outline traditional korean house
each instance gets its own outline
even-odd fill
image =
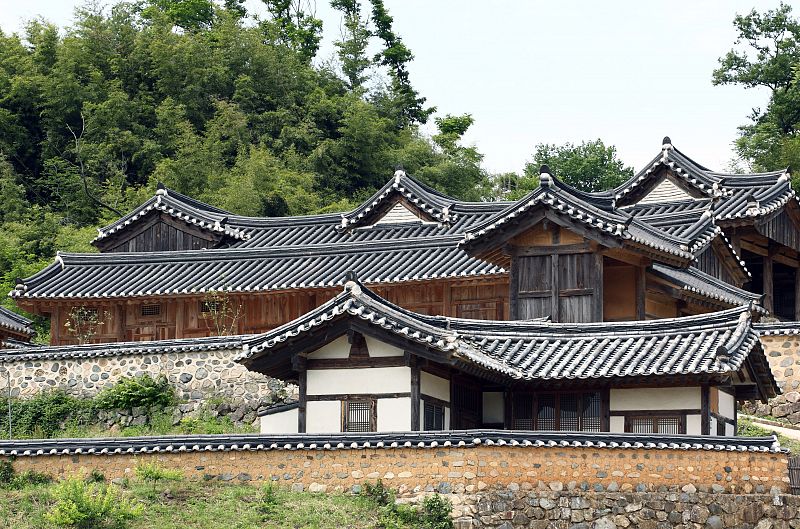
[[[766,399],[775,395],[776,384],[752,323],[754,308],[747,306],[701,315],[645,321],[598,323],[553,323],[544,319],[520,321],[487,321],[416,314],[384,300],[356,281],[349,280],[341,294],[298,319],[262,335],[248,339],[238,360],[250,369],[275,377],[299,381],[299,402],[270,409],[262,416],[262,433],[307,432],[311,433],[496,428],[531,430],[735,435],[737,400]]]
[[[7,349],[23,347],[29,347],[31,340],[35,334],[31,321],[3,307],[0,307],[0,347]]]
[[[254,218],[234,215],[161,186],[153,197],[115,223],[100,230],[94,242],[100,254],[59,254],[51,265],[31,277],[19,280],[11,295],[26,311],[50,316],[52,343],[67,346],[78,339],[63,328],[78,308],[101,323],[88,341],[107,342],[196,338],[223,333],[259,336],[248,340],[239,360],[252,370],[299,383],[301,401],[264,417],[264,431],[328,431],[487,427],[689,433],[733,433],[737,400],[767,399],[779,392],[752,324],[765,317],[795,318],[798,252],[797,201],[785,172],[737,176],[712,172],[683,155],[665,138],[660,155],[628,182],[610,192],[588,193],[567,186],[543,166],[539,188],[516,202],[469,203],[442,194],[400,171],[360,207],[346,213],[284,218]]]

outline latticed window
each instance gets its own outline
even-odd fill
[[[351,400],[342,402],[342,432],[371,432],[376,431],[376,404],[374,400]]]
[[[444,430],[444,417],[445,415],[444,406],[428,402],[424,402],[424,431],[440,430]]]
[[[141,316],[156,316],[161,314],[161,305],[157,304],[142,304],[141,307]]]
[[[682,415],[655,415],[651,416],[628,416],[625,420],[625,431],[631,433],[640,433],[644,434],[653,433],[676,434],[683,434],[686,432],[685,427],[685,417]]]
[[[519,394],[514,396],[512,407],[512,428],[522,430],[588,431],[601,431],[602,401],[600,392],[565,392],[559,393]]]

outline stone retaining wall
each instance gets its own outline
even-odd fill
[[[479,494],[453,496],[455,529],[495,528],[500,529],[635,529],[686,529],[690,528],[715,529],[731,528],[744,529],[784,529],[800,527],[800,496],[757,494],[747,495],[713,494],[698,492],[691,486],[685,486],[686,492],[673,492],[623,493],[619,492],[526,490],[510,488],[484,491]]]
[[[250,371],[232,360],[239,349],[218,349],[214,350],[127,354],[100,357],[39,359],[24,355],[17,359],[6,357],[0,366],[0,371],[7,369],[11,375],[11,396],[24,398],[33,396],[47,390],[62,390],[75,397],[93,397],[105,387],[113,385],[123,377],[134,377],[148,374],[154,377],[165,375],[183,403],[177,410],[181,415],[191,415],[210,402],[217,408],[224,403],[227,414],[235,415],[234,422],[255,422],[257,413],[275,402],[283,401],[290,392],[281,381]]]
[[[180,469],[187,478],[212,480],[272,481],[287,487],[317,492],[346,491],[377,480],[407,496],[428,492],[471,494],[493,487],[507,487],[511,490],[646,492],[668,491],[681,492],[687,485],[704,492],[740,494],[782,492],[788,489],[787,454],[778,452],[747,452],[692,449],[597,448],[577,447],[489,446],[483,444],[463,447],[328,449],[256,449],[242,445],[233,450],[220,450],[209,440],[211,446],[190,451],[150,454],[120,454],[22,455],[13,462],[18,471],[33,470],[61,477],[98,470],[110,479],[130,476],[141,462],[155,460],[166,467]],[[268,441],[257,441],[268,447]]]
[[[770,416],[781,419],[787,420],[791,423],[800,425],[800,335],[768,335],[760,337],[773,373],[783,393],[772,399],[766,404],[754,402],[743,405],[743,411],[752,414],[762,416]]]

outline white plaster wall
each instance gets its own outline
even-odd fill
[[[420,388],[421,394],[436,398],[448,402],[450,401],[450,385],[449,380],[433,375],[424,371],[420,371]]]
[[[718,391],[719,399],[719,414],[727,418],[734,419],[735,417],[735,398],[731,395],[722,391]]]
[[[341,432],[341,401],[308,401],[306,404],[306,431],[309,433],[334,433]]]
[[[715,418],[714,417],[710,417],[709,424],[709,429],[710,435],[717,435],[717,422]]]
[[[483,392],[483,423],[504,423],[504,401],[502,392]]]
[[[404,352],[403,350],[371,337],[365,336],[366,343],[370,357],[390,357],[403,356]]]
[[[401,366],[398,367],[364,368],[342,369],[313,369],[307,371],[307,395],[348,394],[402,393],[411,391],[410,372],[410,367]]]
[[[699,387],[672,387],[668,388],[646,388],[610,389],[610,411],[666,410],[679,409],[701,409],[701,391]]]
[[[701,415],[697,414],[698,415],[687,415],[686,420],[686,435],[701,435]],[[715,431],[714,429],[710,431]]]
[[[726,433],[725,431],[726,436],[734,436],[736,435],[736,431],[734,425],[730,424],[726,424]]]
[[[377,432],[383,432],[406,431],[411,431],[411,398],[403,397],[405,398],[385,399],[378,399],[376,412],[377,414]]]
[[[346,336],[342,336],[308,354],[308,358],[313,359],[349,358],[350,345]]]
[[[610,432],[615,433],[625,433],[625,418],[621,416],[610,416],[610,429],[609,427]]]
[[[299,412],[297,408],[288,410],[268,415],[262,416],[260,420],[260,429],[261,433],[268,434],[298,433],[298,418]]]

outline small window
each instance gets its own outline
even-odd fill
[[[201,313],[207,314],[210,313],[219,313],[222,307],[222,303],[218,301],[201,301]]]
[[[602,401],[600,393],[596,392],[565,392],[561,393],[547,393],[531,394],[521,393],[514,395],[512,403],[512,420],[513,428],[517,430],[588,431],[601,431]]]
[[[146,304],[141,306],[141,316],[157,316],[161,314],[161,305],[157,304]]]
[[[342,402],[342,432],[372,432],[376,431],[376,415],[375,410],[376,406],[374,400],[351,400]]]
[[[723,420],[716,419],[717,432],[716,432],[718,436],[725,436],[726,434],[726,424]]]
[[[638,433],[647,434],[652,433],[675,434],[686,434],[684,415],[657,415],[651,416],[647,416],[628,416],[625,420],[625,431],[631,433]]]
[[[444,430],[444,418],[445,414],[443,405],[426,402],[424,404],[424,431],[433,431]]]

